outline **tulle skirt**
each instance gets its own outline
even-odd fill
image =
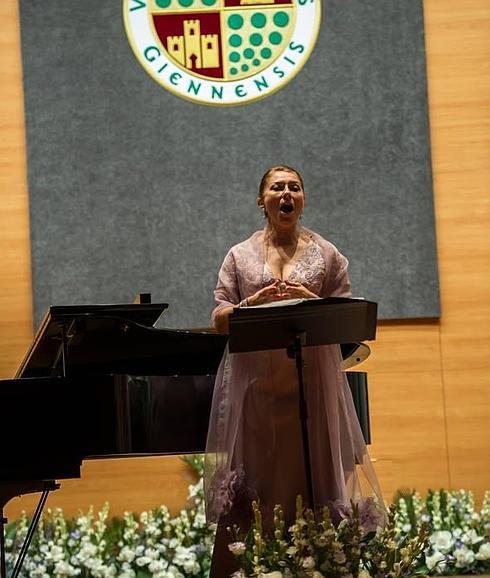
[[[250,525],[252,500],[259,500],[265,528],[271,527],[273,506],[279,504],[283,507],[286,521],[292,523],[295,516],[296,495],[301,494],[306,500],[308,495],[299,409],[298,381],[295,360],[288,357],[285,350],[278,350],[231,354],[226,349],[216,378],[207,443],[204,476],[207,518],[209,522],[219,522],[220,526],[239,525],[245,532]],[[318,510],[328,504],[333,514],[350,505],[351,500],[358,502],[365,496],[376,496],[382,504],[378,483],[362,435],[347,380],[340,368],[341,357],[339,346],[304,347],[304,385],[308,416],[308,426],[314,509]],[[216,545],[226,540],[222,535]]]

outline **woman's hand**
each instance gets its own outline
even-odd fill
[[[254,294],[247,298],[247,302],[248,306],[254,306],[272,302],[286,298],[279,294],[278,288],[280,281],[276,280],[275,282],[259,290]]]
[[[317,298],[318,296],[299,283],[291,282],[284,282],[280,280],[276,280],[275,282],[261,289],[251,296],[247,298],[247,305],[252,306],[279,301],[287,299],[300,298]]]
[[[317,295],[308,289],[302,284],[288,281],[286,283],[286,292],[283,294],[288,296],[281,297],[284,299],[297,298],[303,298],[307,299],[314,298],[318,298],[318,295]]]

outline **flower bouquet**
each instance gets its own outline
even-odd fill
[[[369,499],[360,505],[353,503],[350,509],[343,509],[337,512],[341,518],[340,523],[334,525],[328,507],[323,509],[320,519],[316,519],[312,510],[304,507],[301,496],[297,496],[296,519],[292,527],[286,528],[281,506],[275,506],[273,528],[269,534],[263,531],[261,511],[256,501],[253,505],[254,519],[250,531],[242,537],[238,528],[230,529],[236,538],[228,547],[237,558],[241,569],[233,574],[233,578],[369,578],[407,577],[414,575],[420,559],[429,543],[428,527],[422,525],[415,536],[396,537],[396,508],[391,507],[384,525],[384,516],[373,500]]]

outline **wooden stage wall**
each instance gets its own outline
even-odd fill
[[[488,352],[490,332],[490,227],[489,204],[490,162],[490,5],[487,0],[425,0],[426,36],[435,199],[442,309],[441,320],[392,322],[382,323],[370,360],[361,368],[369,372],[373,444],[371,450],[387,500],[399,488],[466,488],[474,491],[478,500],[490,485],[490,356]],[[11,378],[32,338],[28,205],[18,9],[17,0],[3,0],[0,4],[1,35],[0,164],[0,378]],[[174,510],[182,506],[191,475],[178,458],[150,458],[91,462],[84,464],[82,480],[68,481],[49,499],[48,506],[62,506],[69,515],[92,504],[97,508],[108,499],[115,514],[127,509],[136,511],[165,503]],[[31,509],[34,499],[26,497],[12,501],[6,512],[11,519],[17,516],[21,508]]]

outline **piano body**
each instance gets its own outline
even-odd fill
[[[59,487],[55,480],[80,477],[80,467],[84,459],[166,454],[198,453],[204,451],[215,375],[228,338],[212,331],[156,329],[154,325],[167,308],[167,304],[142,303],[135,305],[54,306],[49,309],[15,378],[0,382],[0,437],[3,441],[0,460],[0,578],[6,577],[3,542],[4,506],[12,498],[25,493],[41,492],[40,501],[33,518],[33,532],[49,492]],[[364,436],[369,444],[369,421],[366,374],[361,372],[349,372],[348,377]],[[360,343],[345,343],[340,347],[348,365],[365,354]],[[22,551],[11,578],[17,576],[29,543]]]

